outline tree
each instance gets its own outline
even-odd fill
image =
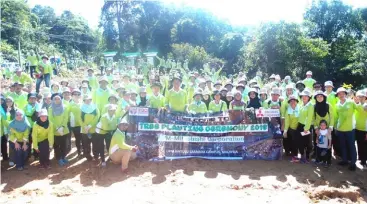
[[[52,27],[55,22],[57,18],[57,17],[53,8],[48,6],[45,6],[37,5],[33,8],[32,9],[32,13],[34,13],[38,18],[38,24],[40,25],[44,25],[48,27]]]

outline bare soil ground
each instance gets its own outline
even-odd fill
[[[161,162],[135,161],[131,162],[128,174],[121,174],[119,166],[109,163],[106,168],[102,168],[95,162],[89,162],[84,159],[78,160],[74,148],[69,156],[70,164],[66,167],[58,167],[55,161],[52,161],[52,169],[46,170],[38,169],[38,162],[33,162],[26,171],[19,172],[9,167],[7,162],[1,162],[1,183],[0,188],[1,192],[0,203],[102,203],[109,201],[124,203],[220,203],[238,202],[257,203],[365,203],[367,182],[366,172],[359,170],[350,173],[346,168],[334,165],[328,169],[321,167],[316,167],[310,164],[291,164],[286,157],[281,161],[227,161],[194,159],[178,160]]]

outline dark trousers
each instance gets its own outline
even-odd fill
[[[93,151],[94,158],[97,159],[100,157],[102,162],[105,162],[104,147],[104,143],[105,135],[98,134],[94,134],[92,137]]]
[[[30,74],[31,78],[34,78],[33,73],[35,72],[36,68],[36,66],[30,66]]]
[[[104,138],[105,138],[106,151],[109,152],[110,145],[113,133],[114,132],[110,132],[106,134]]]
[[[28,151],[26,150],[25,152],[22,148],[22,147],[24,143],[22,142],[18,142],[21,148],[18,150],[15,149],[15,143],[11,142],[9,143],[10,147],[11,148],[12,148],[14,152],[14,156],[16,167],[16,168],[20,168],[25,166],[25,162],[28,156]],[[28,147],[29,149],[29,144]]]
[[[331,164],[331,149],[327,149],[318,147],[316,147],[316,162],[324,162],[328,164]],[[321,153],[325,150],[327,151],[326,155],[322,156]]]
[[[39,160],[41,165],[50,165],[50,159],[49,161],[50,154],[49,143],[48,139],[47,139],[43,141],[38,143],[39,153]]]
[[[32,150],[33,151],[33,155],[36,160],[39,156],[37,152],[36,152],[34,148],[33,150],[31,144],[33,144],[32,141],[33,143],[32,134],[32,129],[31,127],[30,132],[28,139],[29,143],[28,154],[28,158],[30,158],[32,154]]]
[[[102,77],[105,69],[105,66],[101,66],[100,69]]]
[[[82,140],[83,152],[83,156],[86,158],[90,158],[91,156],[91,140],[88,136],[87,134],[82,134]]]
[[[67,135],[62,135],[64,136],[55,136],[54,139],[54,151],[56,160],[65,159],[67,152],[67,146],[66,141],[67,139]]]
[[[299,139],[298,136],[299,132],[296,131],[298,130],[288,129],[287,135],[287,139],[289,139],[290,145],[289,143],[290,147],[291,155],[294,156],[298,156],[298,143],[297,139]]]
[[[294,156],[293,153],[294,151],[292,149],[293,135],[295,134],[289,132],[292,132],[290,128],[287,133],[287,138],[283,138],[283,144],[284,150],[286,154],[290,154],[291,152],[292,156]]]
[[[297,136],[297,145],[299,153],[300,151],[301,156],[304,156],[304,152],[306,154],[305,157],[307,159],[309,159],[309,156],[312,148],[311,141],[312,141],[311,134],[302,136],[301,133],[302,132],[304,132],[304,125],[300,123],[298,123],[297,131],[300,133]]]
[[[8,145],[8,140],[6,135],[2,135],[4,136],[1,136],[1,154],[3,158],[3,160],[7,160],[9,159],[8,150],[7,143]]]
[[[343,159],[343,162],[348,162],[348,155],[352,156],[351,157],[351,165],[355,165],[357,159],[357,155],[355,145],[355,134],[354,130],[345,132],[339,131],[337,131],[337,135],[340,143],[342,159]]]
[[[362,166],[364,164],[366,164],[367,156],[367,143],[366,136],[367,132],[365,131],[355,130],[356,137],[357,141],[358,153],[358,157],[361,162]]]
[[[50,81],[51,79],[50,74],[45,74],[43,75],[39,78],[37,79],[36,84],[36,92],[39,93],[41,84],[44,80],[45,81],[45,85],[46,87],[50,87]]]
[[[332,144],[335,157],[336,156],[341,156],[340,143],[335,130],[333,130],[331,134],[332,136]]]
[[[71,129],[75,137],[75,142],[78,154],[78,155],[81,154],[82,150],[82,140],[81,127],[72,127]]]

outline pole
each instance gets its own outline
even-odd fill
[[[18,38],[18,62],[20,67],[22,67],[21,60],[21,58],[20,45],[21,47],[20,42],[20,38]]]

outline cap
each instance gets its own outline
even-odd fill
[[[65,79],[61,79],[60,84],[63,82],[67,82],[68,85],[70,83]]]
[[[133,94],[138,95],[137,91],[134,89],[132,89],[128,92],[131,94]]]
[[[17,85],[24,87],[24,84],[23,84],[19,82],[16,82],[12,85],[15,86],[19,86]]]
[[[282,95],[280,93],[280,89],[278,88],[273,88],[271,92],[271,95]]]
[[[27,99],[32,98],[37,98],[37,94],[35,93],[30,93],[27,95]]]
[[[223,91],[228,92],[228,89],[227,88],[223,88],[219,91],[222,92]]]
[[[150,86],[152,87],[156,87],[154,86],[158,87],[162,88],[162,87],[161,83],[156,81],[157,82],[155,82]]]
[[[55,93],[51,95],[51,100],[52,100],[56,97],[60,97],[58,98],[63,99],[62,95],[59,93]]]
[[[234,95],[232,91],[230,92],[229,92],[225,95],[227,96],[234,97]]]
[[[87,84],[83,83],[81,87],[84,88],[89,88]]]
[[[333,83],[332,81],[326,81],[324,84],[325,87],[330,86],[334,88]]]
[[[248,93],[250,94],[252,92],[258,93],[257,89],[253,88],[250,88]]]
[[[296,86],[300,84],[303,84],[301,85],[305,86],[304,82],[301,80],[297,82],[296,85]]]
[[[143,76],[142,75],[138,75],[137,78],[138,80],[142,80],[143,78]]]
[[[103,81],[107,82],[108,84],[108,80],[106,76],[103,76],[99,78],[99,83]]]
[[[41,116],[48,116],[48,112],[47,109],[41,109],[38,113],[39,118]]]
[[[295,100],[295,101],[299,102],[298,98],[296,96],[292,95],[291,94],[288,98],[288,102],[289,104],[291,100]]]
[[[21,67],[17,67],[15,70],[15,72],[22,72],[23,71]]]
[[[271,79],[275,79],[275,75],[273,74],[268,78]]]
[[[267,96],[267,89],[264,88],[260,90],[260,94],[266,94]]]
[[[325,93],[323,91],[319,90],[320,91],[316,91],[314,94],[314,98],[315,98],[319,95],[324,95],[322,96],[327,97]]]
[[[367,97],[365,90],[359,90],[358,92],[357,90],[356,96],[359,97]]]
[[[120,124],[128,124],[128,122],[125,116],[124,119],[123,117],[119,123]]]
[[[194,97],[196,97],[196,95],[201,95],[202,96],[203,95],[201,90],[199,89],[200,90],[196,90],[193,96]]]
[[[238,95],[238,94],[242,96],[242,93],[240,91],[236,91],[234,94],[234,96]]]
[[[294,89],[293,84],[288,84],[287,86],[286,84],[286,89],[293,89],[293,87]]]
[[[146,87],[140,87],[139,93],[146,93],[147,91],[146,92]]]
[[[311,71],[307,71],[306,74],[307,75],[312,75],[312,72]]]
[[[71,93],[71,92],[70,88],[66,87],[64,87],[62,91],[62,93],[66,93],[67,92]]]
[[[220,95],[220,91],[216,90],[214,91],[213,92],[214,97],[216,95]]]
[[[113,104],[108,104],[107,110],[109,111],[116,110],[117,109],[117,105]]]
[[[306,96],[311,97],[311,93],[307,90],[305,90],[301,92],[300,95],[301,96]]]
[[[88,100],[92,100],[92,96],[89,94],[87,94],[83,96],[83,101]]]
[[[118,100],[117,96],[113,94],[114,95],[110,95],[108,98],[108,102],[111,98],[115,98],[116,101],[118,101]]]
[[[72,90],[72,94],[77,93],[81,93],[81,91],[77,88],[76,88]]]
[[[337,89],[336,95],[337,95],[342,92],[345,92],[347,95],[347,90],[345,88],[341,87]]]
[[[229,85],[233,87],[233,83],[229,81],[225,83],[225,86],[228,86]]]
[[[213,85],[215,86],[219,85],[222,86],[222,83],[219,81],[218,81]]]
[[[244,85],[239,83],[239,84],[236,85],[236,88],[243,87],[241,88],[245,88],[245,86]]]
[[[242,78],[238,80],[238,83],[243,82],[247,82],[247,80],[246,76],[243,76]]]
[[[49,57],[46,55],[44,55],[43,54],[42,59],[46,58],[48,61]]]
[[[249,85],[254,83],[257,84],[257,81],[253,79],[249,81]]]
[[[290,80],[292,78],[289,76],[287,76],[283,79],[286,80]]]

